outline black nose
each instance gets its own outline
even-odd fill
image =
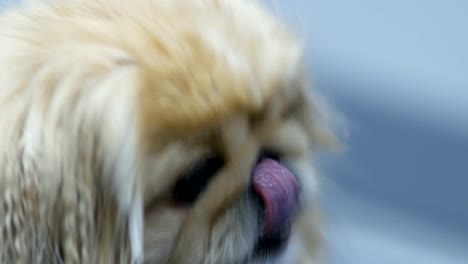
[[[267,149],[263,149],[259,154],[257,160],[257,164],[262,160],[267,158],[272,159],[276,161],[280,161],[280,156],[277,152]]]

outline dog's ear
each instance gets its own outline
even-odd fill
[[[143,257],[143,203],[137,168],[138,156],[138,135],[135,108],[135,95],[139,85],[139,70],[124,52],[104,47],[83,44],[56,50],[50,57],[29,56],[31,65],[40,65],[31,76],[14,76],[27,81],[26,87],[31,87],[31,105],[27,113],[22,142],[25,148],[25,154],[35,158],[42,167],[38,173],[41,183],[42,192],[57,192],[57,197],[49,197],[43,201],[47,207],[58,205],[58,210],[64,219],[53,220],[61,225],[54,228],[63,230],[59,239],[62,246],[64,260],[75,260],[79,263],[89,263],[96,259],[112,261],[117,256],[133,263],[140,262]],[[22,65],[21,58],[16,58],[17,65]],[[53,178],[57,184],[53,188]]]
[[[123,224],[127,225],[131,249],[132,263],[140,263],[143,259],[143,196],[141,184],[138,174],[138,161],[141,160],[138,145],[138,128],[134,104],[136,102],[134,94],[139,85],[137,68],[130,64],[124,65],[117,63],[96,88],[97,93],[102,88],[101,103],[95,94],[95,113],[90,113],[90,117],[101,115],[102,119],[97,121],[92,127],[100,126],[97,131],[102,144],[103,163],[103,182],[111,187],[112,192],[111,196],[115,199],[120,214],[119,218],[125,221]]]
[[[117,212],[117,219],[121,219],[122,223],[116,223],[117,227],[126,229],[129,237],[132,263],[140,263],[143,258],[143,196],[141,184],[139,180],[138,173],[139,150],[137,115],[135,104],[135,94],[139,87],[139,79],[138,68],[130,63],[123,63],[115,60],[109,62],[113,64],[101,80],[98,79],[95,87],[89,87],[89,94],[83,98],[83,109],[82,116],[84,123],[89,122],[86,126],[89,130],[88,136],[94,134],[100,147],[99,151],[102,156],[98,156],[102,163],[102,171],[101,180],[103,185],[111,188],[102,188],[103,191],[110,191],[109,197],[116,202]]]

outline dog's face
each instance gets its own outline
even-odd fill
[[[35,164],[55,164],[29,173],[39,178],[32,188],[39,196],[32,203],[42,204],[51,214],[86,219],[85,224],[58,218],[52,222],[28,218],[25,223],[32,223],[51,232],[33,234],[49,243],[55,259],[70,260],[98,259],[104,261],[123,259],[127,253],[133,260],[153,263],[310,263],[306,255],[315,255],[317,226],[310,206],[316,192],[316,178],[308,160],[311,150],[329,140],[326,128],[321,123],[305,87],[301,47],[285,26],[252,1],[206,0],[103,1],[74,0],[31,8],[18,15],[14,12],[3,18],[4,25],[1,30],[0,66],[15,64],[22,67],[0,76],[2,82],[11,84],[0,93],[3,110],[22,117],[4,125],[7,137],[2,146],[22,145]],[[24,240],[25,247],[31,249],[30,242]],[[13,127],[20,127],[27,132],[21,133]],[[25,89],[35,95],[26,97]],[[76,205],[78,210],[66,211]]]
[[[145,161],[147,168],[142,176],[145,198],[145,252],[147,263],[191,263],[195,260],[207,263],[291,263],[291,259],[282,260],[283,255],[288,254],[288,246],[293,228],[297,228],[297,217],[301,216],[304,184],[314,184],[313,171],[306,166],[308,162],[307,155],[310,144],[310,132],[304,122],[305,111],[310,110],[298,86],[297,93],[289,102],[287,95],[278,93],[257,112],[238,112],[212,127],[207,127],[199,133],[169,142],[163,146]],[[164,186],[153,175],[164,175]],[[317,228],[310,218],[310,222],[306,228]],[[314,192],[312,185],[308,190]],[[288,90],[294,88],[284,87]]]

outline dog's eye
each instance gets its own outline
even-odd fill
[[[176,184],[173,191],[174,199],[177,203],[184,205],[189,205],[196,201],[198,197],[204,190],[208,184],[210,180],[218,171],[224,164],[224,160],[220,156],[216,155],[212,155],[207,157],[193,165],[190,169],[186,171],[182,177]]]

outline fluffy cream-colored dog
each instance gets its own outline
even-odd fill
[[[320,241],[315,201],[317,179],[308,158],[311,152],[332,139],[307,93],[301,45],[282,23],[252,0],[59,0],[22,5],[4,12],[0,21],[0,263],[171,263],[180,264],[215,263],[316,263]]]

